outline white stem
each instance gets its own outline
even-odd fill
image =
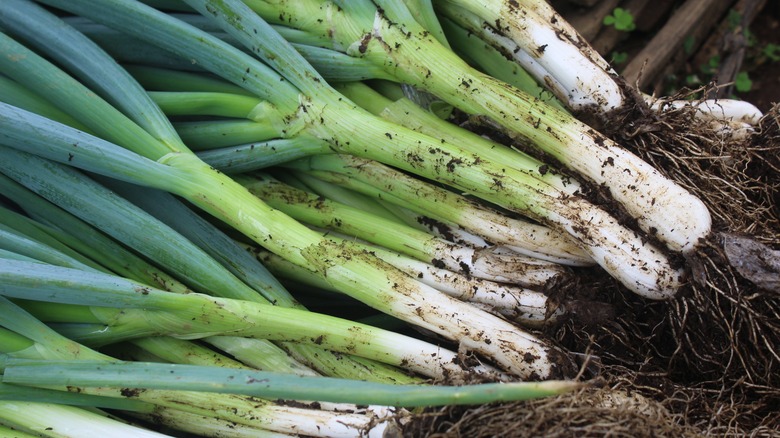
[[[584,201],[572,199],[567,202],[570,208],[549,213],[558,216],[554,219],[572,235],[580,239],[595,261],[615,278],[635,293],[654,300],[661,300],[671,298],[681,286],[683,275],[683,270],[674,269],[666,256],[660,251],[629,230],[619,225],[615,219],[604,211]],[[626,264],[625,259],[634,260],[631,264]],[[588,228],[583,227],[581,223],[589,223]]]
[[[94,412],[71,406],[54,404],[3,400],[0,403],[0,418],[5,424],[12,425],[25,431],[47,437],[66,438],[160,438],[169,436],[124,423]]]
[[[686,107],[691,107],[696,109],[695,116],[700,119],[708,121],[712,120],[743,123],[754,126],[758,124],[763,115],[761,111],[749,102],[733,99],[711,99],[700,101],[670,100],[656,99],[648,95],[644,95],[645,100],[652,109],[659,112],[674,110]]]
[[[501,47],[509,53],[517,53],[518,47],[525,53],[517,55],[518,62],[541,83],[546,84],[556,96],[574,110],[579,111],[596,108],[600,112],[607,112],[622,107],[625,103],[625,97],[620,86],[615,80],[617,75],[603,58],[557,13],[544,5],[532,5],[539,2],[526,2],[521,8],[517,3],[494,0],[476,2],[468,0],[443,0],[440,5],[451,18],[464,25],[464,10],[479,17],[482,21],[480,34]],[[513,49],[507,39],[517,44]]]
[[[481,251],[466,247],[449,244],[447,248],[441,248],[436,254],[436,261],[441,261],[443,265],[453,272],[462,272],[466,275],[486,280],[528,286],[542,286],[551,280],[560,277],[568,272],[560,265],[519,255],[502,255],[493,253],[489,251]]]

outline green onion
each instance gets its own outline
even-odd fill
[[[421,262],[415,261],[396,253],[367,245],[366,250],[373,252],[400,270],[430,286],[457,299],[467,301],[490,312],[497,313],[526,327],[535,327],[555,323],[558,317],[564,313],[563,307],[555,308],[544,293],[533,290],[464,276]],[[279,277],[333,292],[339,292],[328,284],[325,279],[312,272],[299,267],[269,252],[255,250],[258,258]],[[333,233],[326,233],[327,238],[334,239]]]
[[[498,256],[491,253],[455,244],[433,237],[426,233],[368,213],[286,185],[266,175],[257,175],[253,178],[238,176],[236,180],[269,205],[304,223],[319,227],[332,229],[398,252],[442,268],[483,279],[529,286],[540,286],[566,273],[558,265],[542,262],[531,258]]]
[[[359,192],[391,203],[409,208],[420,214],[444,223],[455,223],[495,244],[505,245],[532,256],[574,266],[592,264],[593,260],[565,235],[556,232],[552,229],[502,215],[456,193],[416,179],[376,162],[347,156],[328,155],[313,157],[283,164],[283,166],[304,171],[318,178],[348,187]]]
[[[615,79],[617,75],[605,60],[579,36],[575,29],[543,1],[525,0],[513,5],[491,0],[479,2],[470,0],[436,0],[436,10],[512,57],[541,83],[545,83],[557,97],[575,111],[599,111],[605,114],[623,107],[627,101],[624,91]]]
[[[634,291],[656,299],[668,298],[678,286],[680,275],[657,249],[644,242],[633,233],[619,226],[613,217],[581,200],[566,198],[566,206],[560,206],[560,193],[550,193],[548,188],[506,168],[445,144],[438,140],[402,129],[396,125],[389,125],[356,110],[345,99],[324,85],[318,74],[277,34],[241,4],[232,3],[226,17],[241,16],[242,24],[235,28],[229,19],[221,22],[232,35],[255,48],[254,53],[285,73],[286,79],[294,84],[307,96],[300,111],[288,110],[297,114],[296,120],[288,135],[300,128],[329,141],[332,147],[356,154],[371,154],[372,158],[391,163],[410,171],[426,174],[514,210],[519,210],[545,221],[575,236],[604,268]],[[196,59],[206,68],[252,91],[281,108],[289,108],[293,96],[283,97],[285,89],[270,95],[266,87],[256,82],[253,74],[246,75],[246,67],[228,66],[206,54],[220,45],[220,57],[224,57],[226,51],[234,51],[236,63],[240,58],[243,65],[255,65],[255,61],[245,58],[243,53],[181,23],[174,23],[168,18],[153,21],[154,13],[128,4],[122,13],[122,20],[110,20],[111,11],[80,7],[74,2],[68,2],[64,7],[165,47],[187,58]],[[197,34],[190,43],[208,40],[207,44],[196,49],[172,43],[186,33]],[[145,29],[129,17],[143,17],[145,25],[155,23],[153,30]],[[204,14],[220,19],[222,3]],[[503,90],[500,97],[505,98],[506,85],[493,86],[493,91]],[[347,21],[344,25],[345,35],[356,29]],[[404,53],[416,56],[415,51],[401,44]],[[454,161],[458,172],[446,165]],[[376,51],[376,55],[385,59],[386,54]],[[405,149],[400,152],[396,144],[403,144]],[[395,27],[381,31],[398,32]],[[448,65],[446,75],[454,74]],[[169,33],[159,33],[171,26]],[[453,59],[453,65],[463,64]],[[264,34],[261,39],[254,31]]]
[[[262,244],[292,261],[323,272],[331,283],[372,306],[454,339],[470,338],[465,344],[491,357],[504,367],[525,376],[547,376],[556,374],[558,365],[550,365],[546,357],[559,354],[504,321],[456,301],[405,276],[367,254],[345,246],[334,246],[285,216],[263,204],[226,176],[218,173],[179,145],[165,145],[139,129],[96,98],[78,99],[79,83],[65,80],[67,87],[47,90],[52,93],[65,92],[57,100],[58,104],[72,107],[77,103],[84,108],[83,120],[102,126],[100,133],[146,155],[147,160],[117,146],[26,113],[2,105],[3,143],[32,148],[38,153],[67,162],[68,153],[75,155],[70,164],[129,181],[163,189],[180,195]],[[273,96],[269,101],[281,108],[298,108],[298,96],[290,93],[289,82],[259,81],[259,77],[269,77],[270,70],[250,59],[243,58],[232,49],[199,34],[195,39],[216,49],[232,67],[224,70],[240,82],[240,78],[250,79],[259,97]],[[195,31],[153,13],[136,20],[122,12],[122,22],[133,23],[148,37],[153,38],[157,30],[172,25],[191,34]],[[30,83],[44,77],[37,75],[22,75],[20,71],[39,65],[41,74],[61,75],[32,54],[19,65],[3,65],[4,70]],[[517,345],[512,348],[501,348],[491,340],[474,336],[473,331],[463,328],[479,326],[487,333],[500,333],[505,343]],[[525,348],[531,348],[539,359],[529,364]],[[250,60],[250,75],[240,66],[239,60]],[[6,40],[8,49],[24,50]],[[125,129],[104,129],[112,125],[124,125]],[[154,125],[154,129],[164,129],[164,125]],[[235,53],[228,60],[224,53]],[[138,5],[138,10],[150,12]],[[128,89],[112,90],[123,93]],[[310,92],[318,87],[308,86]]]
[[[479,404],[491,401],[521,400],[556,394],[580,387],[580,383],[559,381],[537,382],[521,382],[457,386],[386,385],[331,378],[314,378],[256,371],[168,364],[118,362],[111,363],[88,361],[39,361],[18,359],[7,361],[3,382],[28,385],[61,385],[102,386],[121,381],[124,386],[146,388],[243,394],[267,398],[277,398],[318,399],[335,402],[356,402],[360,404],[373,404],[408,407],[468,404]]]
[[[297,431],[308,435],[325,436],[345,434],[352,429],[366,429],[373,418],[334,412],[328,412],[317,409],[305,409],[286,406],[280,403],[228,394],[211,395],[196,391],[178,391],[152,390],[128,388],[123,381],[117,380],[118,384],[101,387],[78,387],[71,385],[43,385],[50,388],[77,392],[56,397],[50,392],[42,394],[34,389],[23,396],[8,398],[26,400],[39,396],[38,401],[49,399],[59,402],[68,401],[75,398],[79,404],[93,403],[97,406],[118,407],[146,413],[164,415],[171,420],[177,418],[181,421],[182,413],[194,415],[214,420],[204,429],[208,430],[221,425],[222,421],[240,424],[256,428],[292,433]],[[0,306],[15,312],[2,314],[3,324],[11,326],[18,332],[31,337],[30,339],[10,331],[0,329],[0,350],[14,358],[75,360],[89,358],[103,364],[113,362],[113,358],[97,354],[57,334],[20,308],[1,297]],[[168,344],[169,351],[166,355],[184,354],[186,343]],[[207,422],[200,420],[181,428],[194,432],[199,432],[199,426]],[[3,368],[13,359],[3,356]],[[112,402],[110,397],[122,399]],[[375,411],[381,413],[383,409],[379,408]]]
[[[238,335],[274,340],[283,340],[310,343],[400,366],[433,377],[442,377],[446,374],[456,375],[463,370],[456,362],[456,355],[433,345],[404,336],[371,327],[305,311],[278,307],[260,303],[211,297],[194,293],[185,295],[169,293],[114,276],[66,268],[11,261],[7,261],[0,269],[0,294],[10,297],[88,306],[93,316],[91,323],[108,324],[103,331],[92,334],[92,339],[117,342],[114,332],[129,339],[140,336],[166,335],[192,339],[216,335]]]
[[[262,293],[272,302],[288,306],[296,305],[295,301],[256,264],[249,266],[236,247],[230,255],[214,255],[224,260],[224,267],[187,239],[146,212],[81,174],[69,168],[8,149],[0,148],[0,155],[5,154],[5,172],[49,198],[66,204],[73,214],[77,214],[125,244],[135,249],[198,291],[256,301],[265,302]],[[387,379],[393,381],[408,381],[407,377],[394,370],[385,369],[361,360],[357,363],[347,358],[314,348],[288,344],[287,348],[310,365],[336,375],[368,379]],[[177,220],[189,224],[180,228],[188,231],[193,240],[198,241],[195,230],[202,229],[211,234],[210,240],[224,240],[213,228],[186,208],[177,207],[179,200],[146,194],[142,197],[158,200],[157,210],[163,208],[176,213]],[[229,266],[241,266],[240,273],[245,276],[246,284],[227,271]],[[180,292],[187,291],[184,287],[175,286],[175,282],[167,280],[164,285]],[[154,232],[166,238],[146,239],[148,232]],[[30,203],[29,197],[19,199],[25,203]]]
[[[613,198],[621,203],[638,221],[645,231],[652,232],[675,250],[691,250],[698,240],[710,231],[710,215],[703,203],[681,187],[661,175],[657,170],[568,114],[536,101],[523,93],[472,69],[450,51],[443,47],[413,20],[405,20],[406,16],[394,2],[378,1],[381,12],[368,1],[360,1],[361,15],[320,6],[318,2],[292,2],[264,5],[259,1],[250,3],[267,21],[276,22],[281,17],[313,34],[331,35],[334,46],[345,48],[347,54],[368,59],[391,70],[399,80],[423,89],[468,113],[487,116],[513,134],[525,139],[566,166],[597,184],[607,186]],[[246,27],[248,13],[242,13],[242,26],[231,24],[230,19],[240,8],[233,5],[231,11],[210,5],[210,12],[203,6],[197,8],[203,14],[222,21],[224,29],[247,46],[258,45]],[[497,1],[487,5],[463,1],[462,6],[472,7],[486,14],[486,20],[491,23],[509,13]],[[545,40],[538,47],[558,39],[554,30],[547,25],[538,28],[545,33]],[[574,45],[564,45],[562,50],[571,50],[575,56],[582,56]],[[556,59],[557,48],[546,52],[545,59]],[[519,20],[524,15],[515,8],[507,6]],[[566,64],[564,69],[575,72],[575,80],[580,70],[571,68]],[[342,31],[334,33],[327,33],[333,27]],[[273,66],[275,60],[263,58]]]

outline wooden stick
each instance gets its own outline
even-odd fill
[[[663,27],[641,52],[635,56],[623,71],[623,75],[630,84],[637,83],[641,89],[652,83],[669,63],[672,58],[679,50],[688,37],[700,32],[707,33],[715,24],[732,3],[731,1],[715,0],[687,0],[671,17]]]

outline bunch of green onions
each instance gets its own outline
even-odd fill
[[[380,434],[403,414],[397,408],[524,399],[572,390],[579,384],[554,379],[575,376],[570,356],[530,331],[565,315],[565,304],[551,301],[544,291],[580,267],[599,265],[629,290],[652,299],[670,298],[684,280],[673,254],[690,251],[709,231],[709,215],[701,202],[602,135],[577,120],[524,73],[514,86],[472,68],[449,48],[448,40],[475,14],[497,14],[495,24],[518,14],[485,9],[466,1],[436,2],[444,27],[428,1],[287,2],[192,0],[160,3],[160,10],[136,1],[39,0],[62,11],[60,17],[29,0],[12,0],[0,3],[0,202],[0,345],[3,361],[0,424],[38,432],[40,416],[14,420],[8,412],[23,406],[56,416],[79,415],[120,428],[126,427],[100,409],[121,409],[127,416],[209,436]],[[361,322],[306,309],[286,286],[347,296],[386,316]],[[452,108],[486,120],[511,136],[544,151],[544,161],[445,121]],[[583,184],[603,184],[640,226],[632,230],[583,197]],[[467,386],[423,385],[423,378],[462,384],[475,375],[503,383]],[[393,330],[408,326],[436,336],[442,342]],[[589,90],[578,90],[583,98],[602,99]],[[517,384],[516,379],[549,381]]]

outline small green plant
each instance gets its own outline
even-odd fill
[[[628,53],[624,52],[613,51],[611,54],[611,63],[616,65],[625,63],[627,61],[628,57]]]
[[[708,59],[707,63],[700,66],[701,72],[708,75],[712,75],[716,73],[720,67],[721,59],[720,55],[714,55]]]
[[[752,88],[752,81],[749,77],[748,72],[742,71],[736,75],[734,83],[736,91],[741,92],[749,92]]]
[[[762,50],[762,55],[773,62],[780,61],[780,45],[771,43],[767,43]]]
[[[729,30],[735,30],[741,25],[743,17],[741,13],[734,9],[730,9],[726,19],[728,24]]]
[[[618,7],[613,10],[611,15],[604,17],[603,24],[609,26],[614,26],[618,30],[628,32],[633,31],[636,27],[633,15],[628,10]]]
[[[689,36],[684,40],[683,45],[684,52],[688,55],[692,55],[696,42],[696,40],[694,36]]]

